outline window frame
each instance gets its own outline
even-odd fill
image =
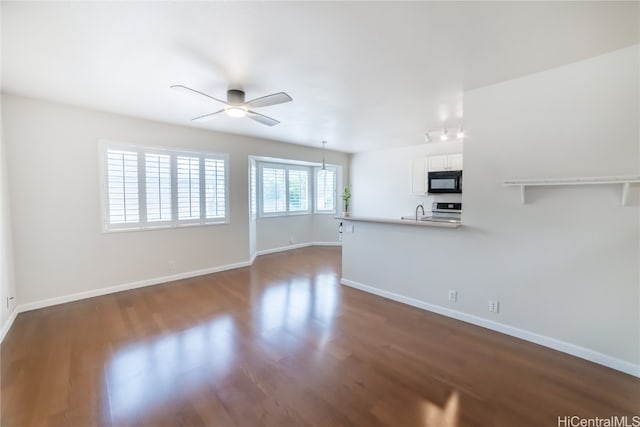
[[[142,145],[106,140],[99,140],[100,166],[100,188],[102,232],[136,231],[225,224],[230,224],[229,175],[229,154],[223,153],[191,150],[180,148]],[[109,187],[108,168],[107,163],[109,150],[135,152],[137,156],[138,212],[139,222],[110,224]],[[147,217],[147,196],[146,154],[168,155],[170,159],[171,201],[171,219],[164,221],[149,221]],[[199,159],[199,186],[200,218],[179,220],[178,215],[177,184],[177,160],[179,156],[194,157]],[[222,160],[224,167],[224,217],[212,218],[207,218],[206,203],[205,159]]]
[[[335,215],[337,213],[338,197],[338,167],[326,165],[325,169],[332,172],[334,176],[333,201],[333,208],[330,210],[325,210],[327,209],[320,210],[317,203],[318,197],[318,177],[319,173],[323,170],[322,167],[314,167],[313,186],[314,186],[313,193],[314,214],[324,215],[327,214],[331,214]]]
[[[308,215],[313,214],[313,184],[312,167],[301,165],[264,161],[257,161],[256,187],[257,199],[257,214],[258,218],[267,218],[293,216]],[[264,213],[264,207],[263,196],[264,192],[263,177],[263,168],[272,168],[284,170],[285,182],[285,211]],[[289,177],[289,170],[299,170],[307,172],[307,210],[290,211]]]

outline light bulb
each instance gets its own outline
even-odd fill
[[[464,131],[462,127],[460,127],[459,131],[457,133],[457,138],[460,139],[464,138],[465,134],[464,135]]]
[[[441,136],[441,140],[444,141],[448,140],[448,130],[445,128]]]
[[[226,109],[226,111],[227,115],[231,117],[238,118],[245,117],[246,115],[246,110],[240,107],[230,107]]]

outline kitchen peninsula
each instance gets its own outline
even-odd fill
[[[398,219],[386,218],[364,217],[359,216],[353,217],[354,216],[343,217],[345,216],[335,218],[344,221],[364,222],[384,224],[426,227],[451,228],[459,228],[462,224],[458,221],[438,221],[421,219]]]

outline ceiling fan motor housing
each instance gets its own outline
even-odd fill
[[[244,91],[240,90],[233,89],[229,89],[227,92],[227,100],[228,104],[235,106],[240,106],[244,105],[245,101],[245,95]]]

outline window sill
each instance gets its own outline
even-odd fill
[[[308,216],[313,214],[310,212],[299,212],[301,213],[296,213],[276,214],[270,214],[258,216],[258,219],[283,218],[288,217],[291,217]]]
[[[197,223],[186,224],[172,225],[163,225],[142,227],[130,228],[118,228],[110,229],[102,228],[102,234],[120,233],[129,232],[136,232],[155,231],[162,230],[179,229],[197,227],[202,227],[222,225],[230,225],[229,219],[224,221],[217,222]]]

